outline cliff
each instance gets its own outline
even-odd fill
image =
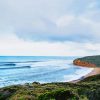
[[[86,67],[100,67],[100,55],[96,56],[89,56],[81,58],[75,59],[73,62],[74,65]]]
[[[96,67],[96,65],[92,63],[86,61],[82,61],[82,60],[77,59],[73,61],[73,64],[78,66],[89,67]]]
[[[100,74],[96,75],[88,77],[77,83],[57,82],[59,83],[49,83],[41,84],[37,82],[31,83],[27,83],[23,85],[15,85],[2,88],[0,88],[0,100],[100,100]],[[100,66],[100,56],[91,56],[93,57],[88,56],[90,57],[86,57],[75,59],[73,62],[74,64],[80,66],[95,67]]]

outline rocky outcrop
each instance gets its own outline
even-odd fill
[[[82,61],[78,59],[77,59],[73,61],[73,64],[78,66],[89,67],[96,67],[96,65],[88,62]]]

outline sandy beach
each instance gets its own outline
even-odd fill
[[[92,70],[94,71],[92,71],[86,75],[81,78],[77,80],[70,81],[70,83],[76,83],[90,76],[91,76],[95,75],[100,74],[100,68],[96,67]],[[93,68],[92,66],[91,68]],[[89,66],[89,68],[90,68],[90,67]]]
[[[94,68],[94,70],[85,76],[84,77],[84,78],[94,75],[100,74],[100,68]]]

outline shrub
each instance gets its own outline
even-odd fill
[[[79,100],[79,96],[74,93],[70,90],[61,90],[63,89],[51,92],[48,92],[39,96],[39,100],[52,100],[50,99],[57,100]]]

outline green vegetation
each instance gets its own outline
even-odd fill
[[[100,67],[100,55],[96,56],[89,56],[81,58],[76,59],[79,60],[90,63],[94,64],[98,67]]]
[[[37,82],[36,82],[29,84],[29,83],[22,85],[17,85],[5,87],[0,89],[0,100],[100,100],[100,75],[94,75],[96,76],[92,76],[85,79],[78,83],[66,83],[68,82],[62,83],[53,83],[41,84]]]
[[[58,90],[56,90],[51,92],[45,93],[42,95],[40,95],[38,99],[41,100],[69,100],[67,99],[75,100],[79,100],[79,99],[78,95],[73,92],[69,89],[70,90],[60,89]]]
[[[83,80],[77,83],[69,83],[65,82],[59,83],[53,83],[41,84],[37,82],[31,83],[32,84],[28,83],[27,83],[23,85],[16,85],[5,87],[0,89],[0,100],[100,100],[100,74],[98,75],[97,75],[86,78]],[[99,67],[100,67],[100,56],[90,56],[86,57],[77,59],[83,61],[84,61],[94,64]]]

